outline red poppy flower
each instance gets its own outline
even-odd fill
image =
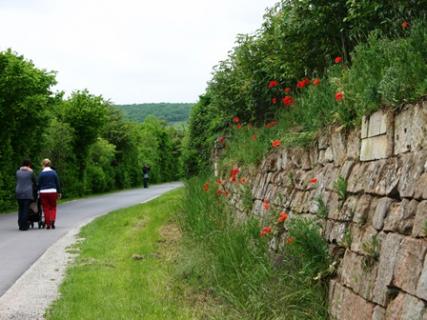
[[[316,184],[318,181],[318,179],[317,178],[313,178],[308,181],[312,184]]]
[[[321,82],[319,78],[316,78],[312,80],[312,82],[314,86],[318,86],[320,83]]]
[[[304,81],[305,86],[309,85],[311,82],[309,78],[306,78],[301,81]]]
[[[241,177],[240,179],[240,183],[243,185],[247,183],[247,179],[245,177]]]
[[[288,237],[287,242],[288,246],[289,245],[293,243],[295,239],[292,237]]]
[[[261,230],[260,235],[260,237],[263,237],[268,234],[272,232],[272,228],[268,226],[266,227],[265,227]]]
[[[239,168],[233,168],[232,170],[231,168],[230,175],[230,181],[232,182],[236,182],[237,180],[237,175],[239,174],[240,170]]]
[[[237,124],[236,128],[239,129],[243,128],[242,127],[242,124],[238,123],[240,124]]]
[[[270,82],[269,80],[268,87],[269,89],[273,88],[279,85],[279,82],[275,80],[271,80]]]
[[[298,81],[296,86],[298,87],[296,88],[304,88],[306,84],[307,83],[303,80],[299,81]]]
[[[268,199],[264,199],[263,204],[264,211],[265,210],[269,210],[270,206],[270,203]]]
[[[279,223],[281,223],[287,220],[288,216],[288,214],[286,212],[282,211],[281,213],[280,211],[279,217],[277,221]]]
[[[335,100],[339,102],[339,101],[343,100],[344,96],[344,92],[340,91],[341,92],[337,92],[335,95]]]
[[[240,122],[240,118],[236,116],[233,117],[233,122],[235,123],[239,123]]]
[[[218,185],[223,185],[224,183],[225,182],[221,179],[217,179],[216,182]]]
[[[402,29],[409,29],[410,25],[408,21],[404,20],[401,25],[402,27]]]
[[[280,146],[281,145],[281,141],[278,139],[274,140],[272,142],[272,147],[275,148]]]
[[[220,189],[219,188],[216,192],[216,195],[219,196],[223,194],[223,191]]]
[[[293,90],[289,87],[286,87],[284,90],[284,92],[288,94],[289,93]]]
[[[277,102],[277,98],[272,98],[271,102],[273,103],[271,104],[276,104]]]
[[[282,100],[283,104],[287,106],[291,106],[294,102],[294,100],[292,96],[285,96]]]
[[[221,137],[218,137],[217,141],[222,144],[226,143],[225,142],[225,137],[223,136],[219,136]]]
[[[339,64],[340,63],[343,61],[343,58],[339,56],[337,56],[334,60],[335,64]]]
[[[278,123],[278,121],[276,120],[272,120],[272,121],[266,124],[265,125],[266,128],[271,128],[277,125]]]
[[[209,184],[207,181],[204,185],[203,183],[203,190],[206,192],[210,191],[209,190]]]
[[[257,139],[256,135],[254,133],[251,137],[252,142],[253,141],[256,141]]]

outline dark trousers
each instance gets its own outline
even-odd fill
[[[148,178],[144,178],[143,180],[144,188],[148,188]]]
[[[31,199],[17,199],[18,203],[18,225],[20,230],[23,229],[25,230],[29,228],[28,219],[29,206],[32,201]]]

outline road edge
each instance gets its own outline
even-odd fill
[[[72,229],[52,245],[34,262],[0,298],[0,320],[25,320],[30,319],[39,320],[43,320],[46,311],[53,302],[60,297],[59,288],[65,277],[67,269],[75,260],[78,254],[66,249],[82,240],[78,238],[81,228],[90,223],[101,215],[89,219]],[[163,192],[150,198],[140,203],[143,204],[151,201],[161,196]],[[103,215],[109,214],[109,211]]]

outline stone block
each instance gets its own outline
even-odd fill
[[[427,106],[425,102],[423,104],[411,105],[407,106],[403,111],[396,115],[395,122],[394,145],[394,154],[399,154],[411,151],[420,150],[427,145],[426,134],[427,136]]]
[[[386,158],[393,154],[393,113],[380,110],[368,117],[364,117],[362,124],[361,135],[362,139],[361,143],[360,160],[363,161],[377,160]]]
[[[329,147],[325,150],[324,158],[324,162],[333,162],[334,160],[334,155],[332,151],[332,149],[333,148]]]
[[[416,214],[418,203],[418,201],[414,200],[403,199],[401,202],[393,202],[390,206],[389,211],[385,220],[384,225],[384,230],[389,231],[398,232],[402,234],[410,235],[412,232],[414,222],[414,218]]]
[[[417,285],[416,296],[427,301],[427,259],[425,259],[424,262],[423,268]]]
[[[380,135],[386,134],[388,129],[389,129],[389,120],[390,114],[389,112],[385,112],[382,110],[378,111],[365,118],[365,122],[365,128],[367,123],[367,128],[364,129],[368,132],[366,132],[366,136],[364,137],[372,137]],[[367,121],[366,122],[366,118],[369,120]],[[363,125],[362,123],[362,127],[363,129]]]
[[[353,216],[356,211],[356,207],[359,199],[357,196],[351,196],[347,198],[341,208],[340,202],[336,193],[332,193],[327,204],[328,208],[328,218],[331,219],[348,222],[352,221]]]
[[[314,192],[310,194],[309,203],[310,201],[309,212],[309,213],[313,214],[317,214],[318,210],[319,211],[317,198],[321,198],[324,203],[327,206],[328,210],[328,214],[330,211],[330,201],[329,199],[331,195],[331,193],[327,191],[323,192],[317,192],[317,190],[314,190]]]
[[[386,159],[384,166],[383,164],[381,171],[379,171],[380,174],[376,180],[375,178],[375,185],[369,185],[368,192],[376,194],[381,196],[388,195],[386,196],[398,195],[398,186],[401,169],[400,163],[397,158]]]
[[[342,127],[338,128],[333,128],[331,131],[331,149],[333,156],[333,160],[336,164],[340,164],[345,161],[347,152],[346,144],[346,138]]]
[[[253,215],[262,217],[263,215],[264,217],[264,211],[262,205],[262,201],[260,200],[255,200],[254,203],[252,210]]]
[[[291,158],[289,149],[283,149],[281,152],[281,169],[286,170],[288,170],[294,167],[293,163]]]
[[[346,223],[336,222],[332,220],[327,220],[326,224],[325,235],[326,238],[329,242],[337,244],[342,242],[346,231],[347,225]]]
[[[291,207],[294,212],[299,213],[303,213],[304,201],[304,200],[308,193],[303,191],[299,191],[295,193],[295,194],[292,198]]]
[[[279,170],[280,170],[282,161],[280,153],[272,153],[268,155],[264,162],[264,166],[263,171],[270,172],[275,172]]]
[[[365,194],[363,194],[358,200],[355,210],[353,218],[353,222],[354,222],[359,225],[364,225],[368,220],[371,207],[372,197],[372,196]]]
[[[427,223],[427,201],[423,201],[418,204],[416,212],[412,234],[413,237],[426,237],[427,235],[426,231]]]
[[[309,155],[310,161],[312,168],[317,164],[320,163],[319,160],[319,151],[317,145],[309,149]]]
[[[322,132],[319,137],[318,140],[318,146],[319,150],[326,150],[330,143],[329,140],[329,135],[325,133],[327,132]]]
[[[381,198],[378,202],[376,207],[375,212],[372,223],[373,227],[377,230],[381,230],[383,228],[384,224],[384,220],[386,216],[391,205],[394,201],[393,199],[385,197],[386,198]]]
[[[365,172],[368,165],[369,164],[363,163],[356,163],[353,168],[350,176],[347,182],[347,191],[351,193],[360,193],[364,191]]]
[[[264,179],[261,178],[260,181],[261,183],[258,188],[253,194],[255,194],[255,198],[258,199],[263,200],[265,197],[266,190],[268,185],[271,181],[272,175],[273,177],[272,173],[265,173],[264,175]]]
[[[346,250],[345,254],[340,267],[340,273],[341,283],[350,288],[357,294],[368,300],[372,301],[373,297],[373,292],[375,284],[377,274],[378,266],[377,264],[369,268],[364,267],[366,257],[355,253],[350,250]]]
[[[361,142],[360,137],[360,130],[351,130],[348,135],[347,138],[347,158],[351,160],[359,160],[360,154],[360,146]]]
[[[419,281],[421,273],[423,269],[424,258],[427,251],[427,242],[423,240],[409,238],[405,238],[401,244],[397,256],[397,261],[393,275],[393,284],[397,287],[415,296],[417,292],[417,285]]]
[[[386,306],[388,301],[389,286],[392,282],[394,269],[397,259],[397,254],[399,250],[400,244],[404,237],[395,233],[389,233],[381,243],[381,246],[379,262],[377,277],[374,289],[374,297],[373,301],[382,306]]]
[[[302,159],[301,168],[304,170],[308,170],[312,169],[313,165],[313,163],[310,155],[312,150],[310,150],[304,149],[304,151],[302,155]],[[314,149],[313,147],[312,149]]]
[[[322,164],[326,163],[325,156],[325,150],[319,150],[318,159],[318,163]]]
[[[423,301],[406,293],[400,292],[396,298],[391,302],[386,311],[386,320],[422,320],[425,309]]]
[[[361,142],[360,161],[368,161],[382,159],[387,158],[390,154],[389,149],[390,149],[388,136],[384,135],[380,135],[382,136],[377,136],[369,138],[364,139],[363,138]]]
[[[418,181],[425,170],[425,166],[427,159],[427,152],[416,152],[412,153],[406,154],[401,157],[401,171],[398,189],[400,196],[406,198],[410,198],[414,197],[415,191],[417,188]],[[423,186],[427,189],[427,184]]]
[[[362,120],[361,129],[361,139],[363,139],[368,138],[369,122],[369,116],[363,116]]]
[[[388,165],[389,159],[383,160],[374,161],[367,163],[364,168],[365,169],[361,174],[360,180],[357,182],[360,184],[360,188],[365,192],[375,194],[382,196],[386,195],[386,190],[379,190],[378,185],[384,176],[384,168]]]
[[[330,307],[330,314],[333,319],[342,320],[351,320],[372,319],[372,317],[375,305],[366,301],[366,300],[354,293],[349,289],[336,282],[334,286],[334,289],[330,296],[330,301],[332,301],[332,305]]]
[[[415,185],[415,187],[414,198],[419,199],[427,200],[427,171],[420,176]]]
[[[328,298],[329,304],[328,303],[329,311],[330,316],[331,314],[332,319],[337,319],[336,315],[340,315],[341,309],[342,304],[343,306],[344,298],[344,292],[343,288],[345,288],[339,284],[336,280],[330,280],[329,285],[329,295],[328,293],[329,300]]]
[[[386,311],[387,310],[379,306],[376,306],[374,309],[373,315],[372,316],[372,320],[385,320]]]
[[[354,161],[350,160],[351,161],[347,161],[344,163],[339,171],[339,176],[343,177],[347,181],[351,173],[352,169],[354,165]]]

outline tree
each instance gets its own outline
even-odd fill
[[[79,177],[83,180],[89,148],[97,139],[106,120],[107,108],[110,104],[101,96],[96,96],[91,94],[86,90],[73,92],[70,98],[64,102],[61,114],[62,120],[70,125],[75,134],[74,144],[73,147],[79,167]]]

